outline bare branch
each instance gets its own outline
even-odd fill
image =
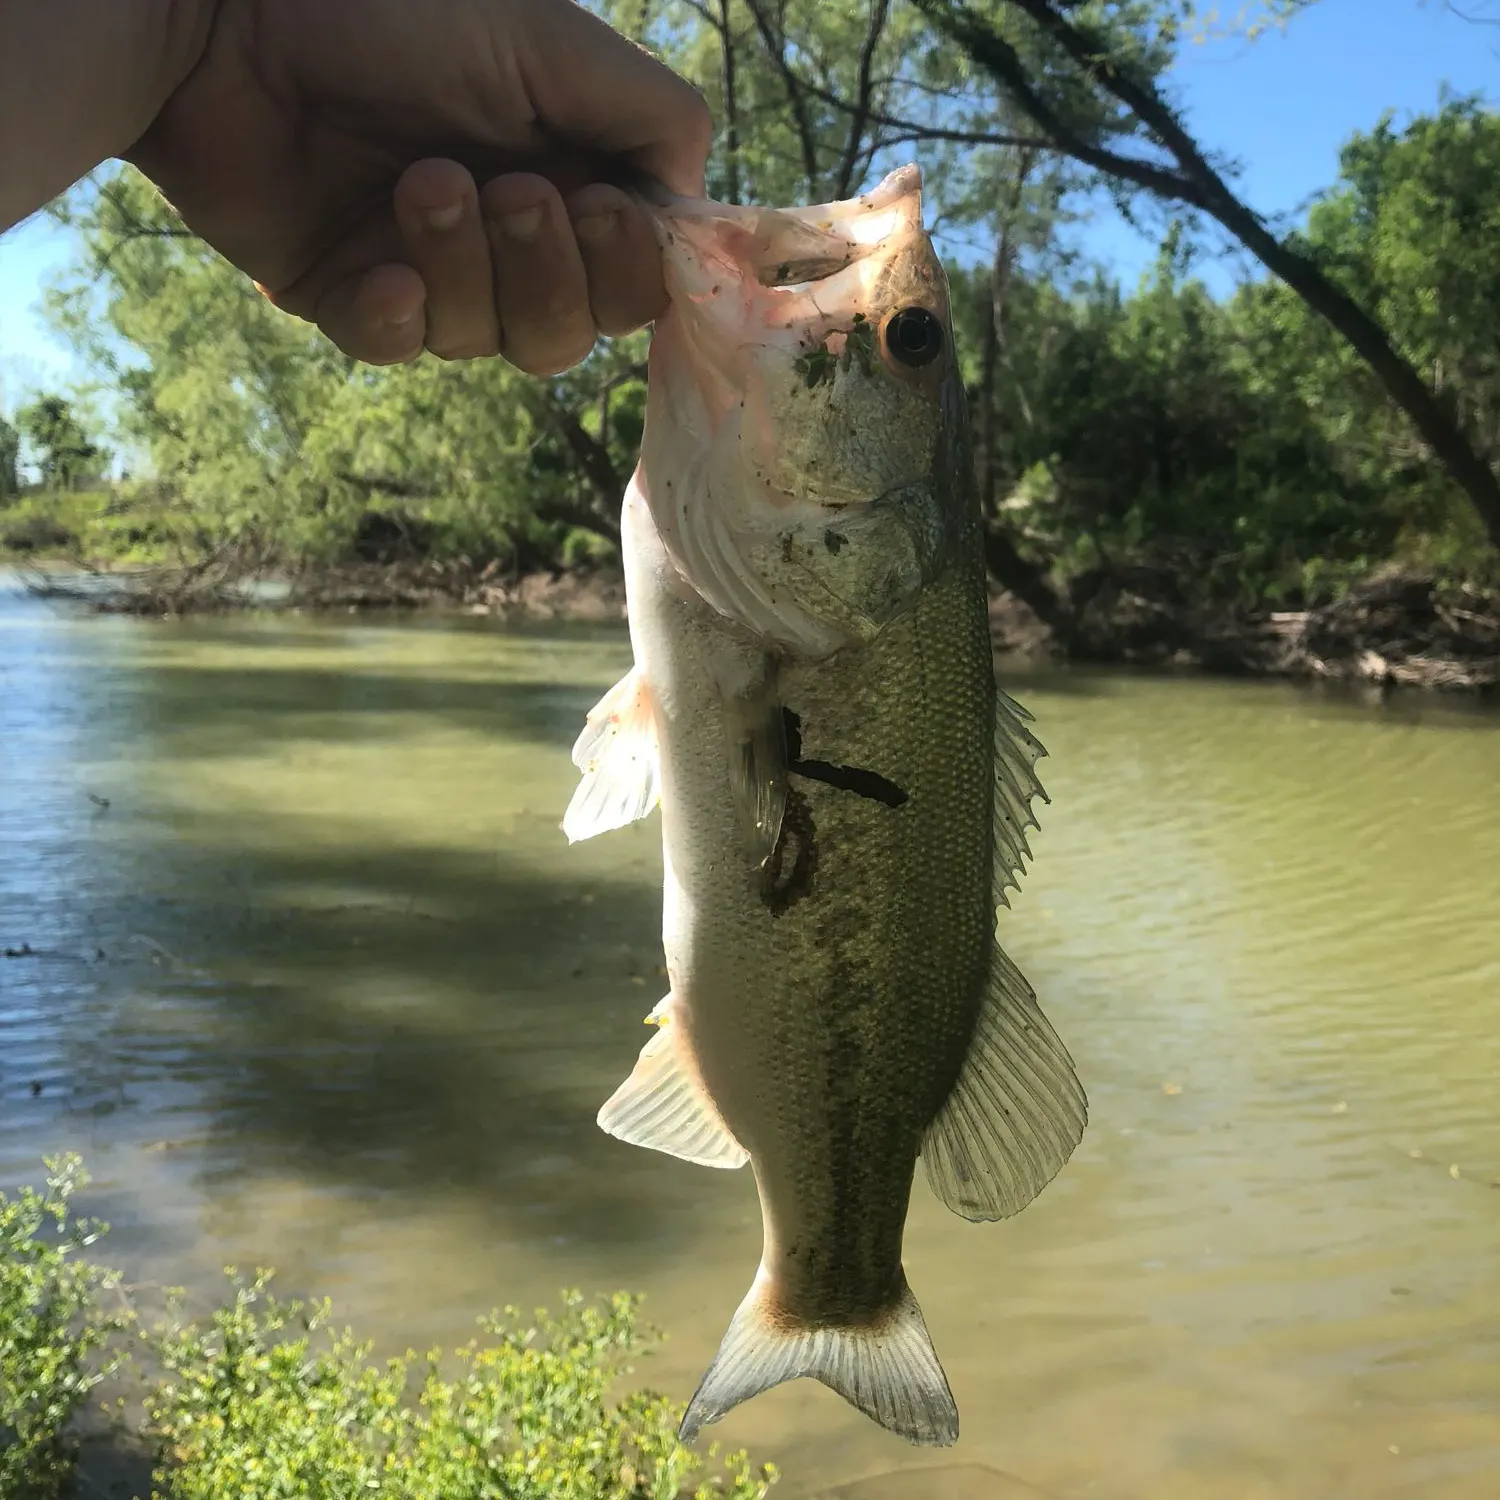
[[[1021,136],[1003,132],[959,130],[902,118],[870,108],[864,114],[867,123],[903,132],[900,136],[887,140],[886,145],[910,144],[930,140],[973,146],[1012,147],[1048,151],[1058,148],[1052,139],[1036,136]],[[801,86],[808,93],[841,112],[853,114],[856,108],[837,95],[804,79]]]
[[[873,100],[873,67],[875,55],[889,18],[889,0],[872,0],[869,19],[860,53],[854,104],[848,108],[848,130],[832,198],[848,197],[854,185],[856,167],[861,154],[861,145],[868,127]]]
[[[1161,196],[1202,207],[1195,184],[1171,170],[1093,144],[1066,123],[1032,85],[1018,52],[989,26],[945,0],[911,0],[935,27],[964,49],[973,60],[985,67],[1045,133],[1051,144],[1096,170],[1128,180]],[[1023,6],[1026,0],[1010,0]]]
[[[766,0],[745,0],[769,58],[781,79],[786,93],[801,148],[802,166],[809,193],[817,192],[820,174],[818,164],[817,140],[804,95],[803,81],[791,65],[786,53],[786,35],[781,16],[774,19],[768,12]]]

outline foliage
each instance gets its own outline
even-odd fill
[[[599,0],[599,7],[703,88],[719,124],[708,177],[715,196],[801,203],[854,191],[899,160],[922,159],[929,215],[950,255],[959,343],[973,411],[981,496],[1028,566],[1063,591],[1101,570],[1173,575],[1192,596],[1245,602],[1317,600],[1393,556],[1460,572],[1492,570],[1495,555],[1479,519],[1484,481],[1460,474],[1465,451],[1492,477],[1500,461],[1500,296],[1491,250],[1500,221],[1500,129],[1495,112],[1458,100],[1399,131],[1388,119],[1348,144],[1338,181],[1313,206],[1301,231],[1273,241],[1361,317],[1437,406],[1437,423],[1405,416],[1371,366],[1300,292],[1266,279],[1217,300],[1193,277],[1196,221],[1233,173],[1172,135],[1168,68],[1192,39],[1280,25],[1311,0],[1210,4],[1205,0],[916,0]],[[127,170],[75,191],[61,211],[79,230],[85,253],[53,312],[125,398],[117,440],[143,458],[148,481],[118,490],[103,516],[65,526],[89,555],[192,561],[223,552],[291,563],[385,556],[383,536],[430,555],[521,570],[609,558],[643,420],[645,335],[609,342],[568,375],[532,382],[498,360],[369,369],[353,365],[308,326],[279,314],[178,223],[147,183]],[[1166,212],[1162,258],[1139,288],[1123,289],[1077,261],[1065,235],[1103,183],[1139,226]],[[989,52],[952,44],[952,17],[962,15]],[[1176,181],[1185,210],[1149,209]],[[1069,49],[1084,32],[1100,50],[1082,61]]]
[[[14,426],[0,416],[0,506],[8,504],[20,491],[19,467],[20,435]]]
[[[405,1500],[764,1500],[776,1477],[773,1467],[754,1468],[743,1453],[700,1457],[675,1440],[682,1408],[646,1391],[611,1400],[611,1389],[657,1337],[638,1323],[639,1299],[623,1293],[595,1305],[564,1292],[561,1315],[526,1317],[514,1306],[480,1321],[482,1336],[444,1361],[438,1351],[376,1363],[370,1345],[329,1326],[329,1306],[280,1301],[269,1292],[270,1272],[246,1281],[230,1271],[232,1296],[205,1320],[183,1319],[179,1293],[163,1326],[148,1331],[132,1313],[106,1317],[100,1300],[117,1279],[76,1258],[105,1228],[70,1216],[68,1200],[87,1181],[74,1158],[49,1163],[48,1189],[0,1199],[0,1494],[11,1500],[56,1500],[72,1491],[75,1421],[88,1394],[120,1366],[129,1340],[137,1378],[145,1382],[143,1437],[154,1455],[153,1500],[326,1500],[359,1494]]]
[[[412,1355],[379,1366],[347,1330],[319,1340],[328,1310],[269,1298],[264,1275],[237,1285],[235,1297],[205,1325],[187,1325],[160,1345],[167,1379],[149,1401],[149,1431],[162,1456],[156,1483],[173,1500],[261,1500],[267,1496],[372,1494],[421,1500],[616,1500],[674,1500],[681,1494],[762,1500],[775,1476],[771,1470],[753,1471],[742,1453],[729,1456],[722,1474],[687,1488],[703,1462],[674,1438],[680,1409],[647,1393],[610,1405],[607,1388],[641,1347],[636,1299],[619,1294],[603,1306],[587,1306],[576,1293],[565,1295],[562,1317],[526,1319],[515,1307],[482,1322],[487,1341],[458,1351],[456,1377],[445,1378],[436,1352],[427,1357],[415,1405],[404,1402],[418,1364]]]
[[[1493,469],[1500,467],[1500,273],[1490,249],[1500,234],[1500,115],[1470,100],[1449,100],[1440,111],[1396,130],[1389,116],[1343,149],[1339,182],[1313,206],[1300,242],[1338,284],[1376,313],[1396,344],[1462,424],[1479,456]],[[1437,538],[1453,556],[1484,551],[1484,536],[1460,493],[1435,463],[1429,448],[1383,394],[1355,356],[1282,287],[1262,284],[1241,296],[1246,322],[1255,329],[1265,376],[1287,380],[1339,449],[1344,463],[1370,489],[1381,494],[1414,545]]]
[[[128,168],[74,192],[58,212],[79,231],[85,254],[72,279],[50,299],[55,319],[125,397],[121,437],[147,458],[159,504],[156,525],[185,554],[254,540],[292,559],[333,557],[349,549],[367,513],[393,510],[426,523],[448,550],[527,565],[553,552],[581,525],[611,538],[640,423],[640,341],[621,341],[572,375],[539,385],[498,360],[446,365],[432,359],[387,370],[356,366],[311,328],[273,309],[248,282],[185,229],[144,179]]]
[[[65,398],[55,395],[44,395],[18,410],[16,421],[20,436],[27,440],[43,485],[48,488],[68,488],[79,479],[97,476],[105,456],[103,450],[90,440],[72,404]],[[4,493],[4,479],[0,475],[0,493]],[[14,452],[11,466],[14,473]]]
[[[1190,243],[1174,228],[1152,273],[1131,296],[1100,278],[1023,277],[1009,285],[1005,306],[1004,376],[986,398],[971,367],[977,410],[991,404],[997,493],[1010,494],[1001,517],[1021,531],[1031,554],[1069,575],[1146,564],[1170,572],[1189,596],[1281,603],[1314,603],[1391,557],[1483,577],[1496,566],[1475,512],[1358,358],[1292,291],[1272,281],[1251,282],[1226,302],[1215,301],[1193,277]],[[1299,243],[1347,290],[1375,309],[1408,360],[1450,401],[1488,463],[1500,463],[1500,282],[1487,249],[1500,227],[1500,117],[1461,100],[1399,132],[1387,122],[1349,142],[1338,183],[1314,205]],[[988,270],[955,275],[955,308],[962,342],[973,350],[984,337],[995,273]]]
[[[15,1198],[0,1192],[0,1494],[18,1500],[54,1500],[68,1493],[76,1455],[73,1424],[93,1390],[119,1365],[115,1338],[127,1321],[105,1313],[103,1298],[118,1285],[113,1274],[81,1260],[80,1253],[95,1243],[107,1226],[71,1216],[69,1201],[88,1180],[75,1158],[48,1159],[45,1188],[23,1188]]]
[[[1348,294],[1296,240],[1279,235],[1230,185],[1235,169],[1198,144],[1153,63],[1151,44],[1172,51],[1199,9],[1188,0],[1003,0],[1001,10],[957,0],[912,0],[917,9],[965,58],[1004,89],[1044,142],[1112,182],[1133,187],[1164,203],[1179,205],[1217,223],[1295,294],[1321,325],[1341,338],[1424,442],[1433,465],[1463,491],[1494,546],[1500,549],[1500,472],[1481,453],[1461,413],[1423,375],[1365,300]],[[1135,124],[1133,149],[1123,151],[1099,129],[1115,109]],[[1280,21],[1302,7],[1293,0],[1264,4],[1260,21]],[[1039,46],[1032,56],[1006,25],[1015,21]],[[1250,32],[1258,28],[1253,4],[1243,13]]]
[[[42,557],[104,558],[124,562],[149,560],[160,552],[159,539],[154,533],[149,508],[149,487],[140,485],[107,489],[32,493],[14,501],[0,513],[0,552]]]
[[[1340,468],[1337,453],[1297,395],[1249,359],[1240,309],[1216,303],[1184,270],[1175,240],[1169,239],[1154,271],[1132,298],[1098,277],[1076,285],[1068,295],[1047,283],[1023,286],[1010,307],[1013,379],[997,391],[1002,516],[1066,574],[1144,563],[1172,574],[1188,598],[1283,602],[1308,598],[1307,585],[1356,574],[1392,548],[1397,528],[1369,492]],[[959,309],[970,316],[976,288],[960,283]]]

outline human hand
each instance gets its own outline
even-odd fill
[[[692,87],[571,0],[214,0],[216,7],[204,52],[128,156],[161,188],[190,227],[251,277],[276,305],[314,322],[346,352],[374,365],[409,360],[425,349],[450,360],[498,354],[535,376],[556,373],[583,359],[599,334],[621,334],[652,320],[665,304],[658,247],[646,218],[625,193],[598,180],[612,159],[630,162],[684,194],[700,193],[710,129],[706,107]]]

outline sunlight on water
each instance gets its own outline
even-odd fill
[[[221,1263],[278,1265],[286,1291],[322,1293],[385,1346],[462,1341],[488,1306],[553,1299],[559,1286],[640,1287],[672,1340],[642,1375],[680,1399],[688,1396],[756,1266],[759,1220],[748,1175],[707,1172],[604,1138],[592,1116],[630,1066],[661,988],[656,824],[569,849],[557,826],[574,779],[567,752],[585,712],[629,658],[618,633],[283,619],[169,624],[81,618],[0,593],[0,944],[17,956],[0,959],[0,1185],[34,1177],[43,1151],[79,1149],[98,1178],[86,1207],[114,1220],[113,1254],[139,1276],[210,1290]],[[1359,703],[1284,687],[1030,670],[1006,678],[1039,718],[1050,794],[1034,870],[1001,932],[1078,1061],[1093,1102],[1089,1135],[1065,1175],[1012,1224],[965,1226],[916,1189],[907,1267],[959,1399],[964,1437],[952,1456],[907,1450],[817,1387],[784,1387],[738,1411],[712,1434],[784,1465],[788,1497],[884,1500],[1482,1498],[1500,1493],[1500,806],[1500,713],[1425,699]]]

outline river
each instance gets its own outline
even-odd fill
[[[629,660],[622,634],[600,629],[501,630],[481,621],[241,618],[173,623],[90,617],[46,606],[0,593],[0,944],[21,955],[0,960],[0,1187],[35,1179],[43,1152],[79,1150],[97,1179],[84,1205],[114,1222],[106,1256],[138,1278],[210,1289],[220,1265],[276,1265],[283,1291],[320,1294],[384,1348],[462,1343],[488,1307],[553,1301],[560,1286],[644,1289],[649,1317],[673,1335],[642,1378],[685,1400],[753,1275],[759,1220],[749,1174],[709,1172],[605,1138],[592,1116],[630,1067],[661,989],[656,821],[569,849],[557,826],[574,781],[567,751],[586,710]],[[974,1227],[948,1215],[919,1183],[909,1226],[907,1268],[958,1398],[965,1434],[951,1456],[906,1449],[821,1389],[797,1382],[739,1409],[712,1434],[782,1465],[787,1500],[839,1491],[853,1500],[1373,1500],[1495,1500],[1500,1473],[1500,712],[1437,697],[1343,698],[1292,686],[1032,668],[1003,675],[1037,716],[1050,794],[1034,868],[1001,932],[1075,1056],[1092,1100],[1090,1131],[1064,1175],[1014,1222]]]

